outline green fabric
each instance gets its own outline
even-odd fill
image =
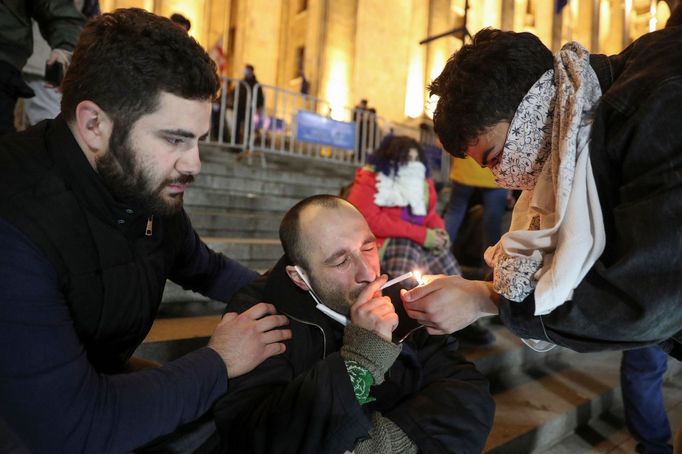
[[[359,403],[363,405],[376,399],[369,396],[369,394],[374,381],[372,375],[369,371],[353,360],[348,360],[344,362],[349,375],[355,396]]]
[[[379,258],[380,262],[382,260],[389,243],[390,243],[391,238],[386,238],[383,242],[379,250]]]
[[[384,380],[384,375],[394,362],[401,350],[401,346],[397,345],[390,341],[384,339],[374,332],[365,329],[351,323],[345,327],[344,331],[343,344],[340,350],[340,354],[344,361],[353,361],[371,373],[375,384],[381,384]]]
[[[439,237],[438,239],[437,229],[427,229],[426,234],[426,235],[423,246],[428,249],[432,249],[436,247],[439,243]]]

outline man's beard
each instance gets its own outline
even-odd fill
[[[191,175],[184,175],[175,179],[167,179],[154,188],[153,173],[150,169],[138,163],[135,158],[135,152],[129,141],[129,133],[121,132],[114,128],[110,140],[108,152],[96,159],[96,168],[104,184],[112,195],[117,201],[135,206],[152,213],[163,215],[169,215],[179,212],[183,205],[183,192],[173,195],[174,202],[170,202],[164,199],[161,193],[169,184],[191,184],[195,178]]]
[[[324,285],[313,276],[311,276],[311,285],[315,293],[320,299],[322,304],[343,315],[348,316],[350,312],[350,307],[358,298],[360,294],[366,287],[366,285],[358,287],[348,292],[338,286],[328,285]]]

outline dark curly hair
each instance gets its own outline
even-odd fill
[[[74,120],[76,105],[85,100],[91,100],[104,110],[113,120],[115,129],[126,129],[142,116],[157,109],[161,92],[167,92],[186,99],[199,100],[213,100],[221,87],[215,64],[201,46],[182,29],[170,20],[136,8],[118,10],[101,16],[89,22],[84,28],[74,51],[72,60],[62,84],[61,112],[66,121]]]
[[[526,32],[520,33],[487,28],[480,31],[473,37],[473,43],[465,45],[451,56],[442,72],[429,86],[430,94],[440,96],[434,114],[434,129],[445,149],[455,157],[464,157],[466,149],[487,129],[502,121],[510,121],[523,97],[542,74],[553,67],[553,57],[551,52],[535,35]]]
[[[409,153],[410,149],[416,149],[418,153],[418,160],[424,164],[428,170],[428,162],[424,151],[420,144],[413,138],[406,136],[399,136],[389,135],[384,138],[378,147],[367,159],[368,163],[373,165],[377,171],[389,176],[393,173],[396,173],[400,167],[409,161]]]

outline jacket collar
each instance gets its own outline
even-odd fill
[[[48,154],[62,175],[67,188],[73,191],[80,203],[99,218],[109,224],[116,225],[119,229],[127,230],[145,221],[151,215],[141,207],[115,199],[106,187],[97,172],[93,169],[76,140],[63,117],[59,115],[49,125],[46,135],[46,142]]]

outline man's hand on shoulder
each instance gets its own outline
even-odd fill
[[[283,341],[291,338],[291,331],[287,329],[277,329],[288,324],[288,319],[282,315],[277,315],[274,306],[264,303],[259,303],[240,314],[232,312],[226,313],[216,328],[209,342],[208,346],[217,352],[226,364],[229,378],[233,378],[244,374],[252,370],[269,357],[283,353],[285,349]]]
[[[397,327],[399,319],[394,307],[389,297],[381,296],[380,288],[388,278],[384,275],[370,284],[364,289],[350,308],[351,321],[353,324],[375,333],[390,342],[392,337],[393,330]]]

